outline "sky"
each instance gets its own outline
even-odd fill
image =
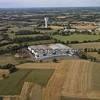
[[[23,8],[30,7],[28,8],[33,7],[90,7],[93,6],[91,7],[95,6],[93,7],[99,6],[100,8],[100,0],[0,0],[0,8]]]

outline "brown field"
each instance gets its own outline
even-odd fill
[[[77,97],[75,96],[80,97],[84,97],[86,95],[87,97],[87,90],[90,90],[91,84],[91,71],[88,70],[91,70],[92,66],[91,65],[91,69],[89,66],[90,62],[82,61],[76,61],[78,62],[73,61],[71,64],[71,65],[68,70],[69,70],[67,74],[66,72],[66,77],[63,87],[62,95],[64,96],[73,97]]]
[[[42,90],[41,86],[40,86],[36,84],[33,88],[32,86],[32,91],[31,89],[29,100],[42,100]]]
[[[88,61],[80,60],[71,60],[67,61],[62,61],[59,65],[59,63],[55,65],[56,69],[55,72],[52,76],[47,85],[43,90],[43,97],[42,95],[43,99],[41,100],[81,100],[80,98],[84,98],[82,100],[100,100],[100,95],[99,93],[100,91],[95,91],[93,88],[93,82],[94,82],[93,76],[94,78],[93,73],[97,73],[95,72],[93,72],[95,64],[96,63],[92,63]],[[61,99],[61,96],[68,98],[72,98],[70,99]],[[97,87],[97,84],[94,86]],[[94,81],[96,82],[98,81],[96,80]],[[100,65],[98,64],[97,64],[98,66]]]
[[[53,25],[49,26],[51,29],[56,30],[63,29],[63,27],[62,26],[58,26]]]
[[[43,90],[43,96],[42,100],[60,100],[60,98],[61,94],[60,94],[63,83],[64,82],[65,74],[67,70],[67,65],[65,68],[65,62],[67,61],[64,61],[59,64],[58,62],[55,67],[56,69],[54,73],[49,81],[47,85]]]
[[[59,16],[55,18],[61,19],[65,19],[67,17],[65,16]]]
[[[19,97],[19,100],[41,100],[41,92],[42,94],[41,90],[42,90],[41,86],[38,85],[30,82],[25,82],[22,89],[21,93]]]
[[[31,88],[32,88],[34,84],[30,82],[25,82],[22,88],[20,96],[19,95],[20,100],[27,100],[29,98],[29,94],[31,90]]]
[[[2,100],[19,100],[18,96],[13,97],[7,96],[6,96],[2,98],[4,99]]]
[[[81,29],[88,29],[92,30],[97,28],[97,26],[93,24],[88,23],[90,24],[84,23],[85,24],[79,23],[80,24],[76,23],[78,24],[72,24],[71,26],[72,28]]]
[[[97,99],[97,100],[99,99],[100,100],[100,95],[99,93],[100,91],[97,91],[92,88],[94,88],[93,86],[94,82],[93,84],[94,81],[93,76],[94,78],[93,74],[97,72],[93,72],[95,64],[96,63],[91,63],[88,61],[73,61],[70,65],[68,71],[68,73],[66,73],[66,76],[64,84],[62,90],[62,96],[67,97],[74,98],[72,97],[77,98],[86,98],[83,100],[87,100],[91,99],[93,100]],[[96,79],[95,83],[97,81]],[[65,100],[67,100],[66,98]],[[99,67],[99,64],[98,65]]]

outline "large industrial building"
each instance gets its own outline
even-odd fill
[[[69,47],[59,43],[55,44],[43,45],[29,46],[28,49],[33,55],[36,60],[41,60],[51,58],[58,57],[69,56],[73,56],[74,54],[74,50],[73,52],[72,48]]]

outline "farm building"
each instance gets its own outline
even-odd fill
[[[28,49],[34,56],[34,58],[36,58],[38,60],[50,58],[55,57],[68,56],[73,56],[74,54],[74,50],[73,52],[72,48],[69,47],[59,43],[55,44],[43,45],[29,46]]]

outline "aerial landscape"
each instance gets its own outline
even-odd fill
[[[35,1],[29,0],[14,0],[16,1],[10,0],[4,0],[0,2],[0,100],[100,100],[100,1],[98,0],[92,1],[94,0],[78,0],[80,1],[70,0],[67,1],[63,0],[50,0],[52,1],[46,0]]]

